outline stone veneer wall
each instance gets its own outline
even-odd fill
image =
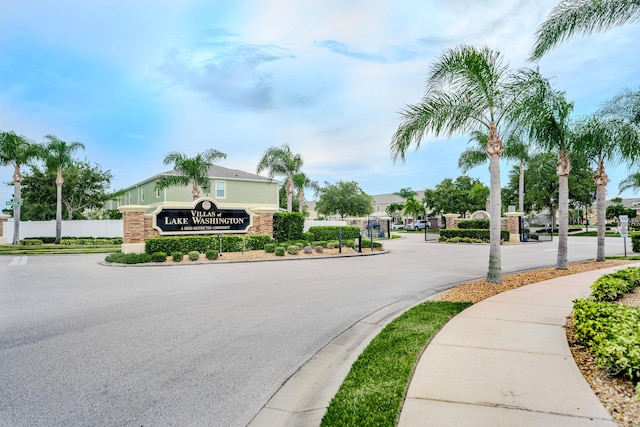
[[[501,217],[501,230],[508,230],[510,233],[509,242],[518,242],[520,238],[519,233],[519,218],[524,214],[517,212],[510,212],[506,213],[506,217]],[[445,214],[446,222],[446,228],[458,228],[458,222],[466,220],[466,218],[459,218],[459,214]]]

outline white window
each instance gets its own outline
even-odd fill
[[[215,186],[215,195],[217,199],[222,199],[226,198],[226,182],[222,181],[216,181]]]

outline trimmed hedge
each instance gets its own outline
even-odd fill
[[[440,229],[440,238],[449,240],[455,238],[461,238],[478,239],[484,242],[490,242],[490,230],[486,229]],[[509,241],[510,232],[507,230],[501,230],[501,240],[505,241]]]
[[[121,245],[124,240],[120,237],[83,237],[62,236],[60,244],[65,245]],[[53,244],[55,241],[55,237],[28,237],[30,238],[25,238],[20,241],[20,245],[32,245]]]
[[[632,251],[635,252],[640,252],[640,232],[636,232],[638,233],[630,233],[630,236],[632,244]]]
[[[208,249],[219,251],[222,245],[222,252],[240,252],[244,250],[263,250],[265,244],[271,243],[273,240],[269,235],[257,235],[237,236],[195,236],[173,237],[159,237],[146,239],[145,244],[145,253],[162,252],[171,253],[177,251],[185,253],[192,251],[197,251],[205,254]]]
[[[615,301],[623,297],[625,294],[634,290],[640,285],[640,267],[629,267],[619,271],[602,276],[591,285],[592,293],[590,299],[595,300],[600,302],[605,301]]]
[[[338,240],[339,238],[340,230],[342,230],[342,237],[343,241],[346,239],[354,239],[360,236],[361,232],[360,228],[356,226],[314,226],[309,228],[309,232],[313,234],[313,241],[321,241]]]
[[[480,219],[478,220],[471,219],[467,220],[462,220],[458,222],[458,229],[490,229],[490,220],[484,220]]]
[[[280,242],[303,239],[302,238],[304,227],[304,215],[299,212],[278,212],[273,215],[273,236],[276,241]]]

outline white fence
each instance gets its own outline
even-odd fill
[[[81,237],[123,237],[123,220],[84,220],[62,221],[62,236]],[[21,221],[19,230],[20,234],[19,238],[22,239],[30,237],[55,237],[56,233],[56,220],[50,221]],[[3,234],[8,244],[13,244],[14,225],[13,221],[4,222],[3,229]]]

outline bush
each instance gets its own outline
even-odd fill
[[[291,245],[287,247],[287,253],[289,253],[291,255],[298,255],[300,249],[299,246],[295,245]]]
[[[303,232],[302,235],[302,239],[308,242],[310,242],[314,240],[315,238],[313,233],[309,232]]]
[[[591,286],[592,291],[591,296],[595,301],[614,301],[619,299],[629,290],[628,282],[621,278],[612,277],[611,275],[604,275],[594,282]]]
[[[155,252],[150,255],[150,257],[152,262],[165,262],[167,257],[167,254],[164,252]]]
[[[285,247],[279,246],[277,247],[276,247],[274,252],[276,256],[284,256],[286,251]]]
[[[338,240],[339,238],[340,231],[342,231],[342,239],[354,239],[360,236],[361,231],[359,227],[355,226],[314,226],[309,228],[309,232],[315,236],[311,240],[319,241]]]
[[[636,233],[630,233],[631,240],[632,244],[632,251],[635,252],[640,252],[640,232]]]
[[[199,260],[200,256],[200,253],[197,251],[190,251],[188,254],[188,256],[191,261],[195,261]]]
[[[371,240],[367,239],[368,238],[363,238],[362,241],[362,247],[365,248],[371,248],[372,244],[371,245]],[[373,248],[382,248],[382,244],[379,242],[374,241],[373,244]]]
[[[210,249],[218,251],[222,248],[222,252],[239,252],[245,250],[262,250],[265,244],[271,243],[273,240],[269,235],[247,235],[245,236],[231,235],[229,236],[190,236],[168,237],[158,237],[146,239],[145,244],[145,252],[150,254],[159,251],[170,253],[177,251],[187,253],[194,250],[203,253]]]
[[[218,251],[209,249],[205,253],[205,257],[209,260],[213,260],[217,259],[219,255]]]
[[[264,251],[268,253],[274,253],[274,252],[276,248],[276,244],[272,243],[270,243],[265,245],[264,246]]]
[[[299,212],[279,212],[274,214],[273,219],[273,236],[277,242],[281,242],[298,240],[302,238],[304,226],[304,215]]]
[[[440,232],[440,238],[451,239],[455,237],[478,239],[484,242],[490,242],[490,230],[486,229],[441,229]],[[510,234],[508,230],[501,230],[501,240],[508,241]]]
[[[133,253],[125,254],[121,252],[116,252],[106,256],[105,261],[110,263],[133,264],[146,263],[151,260],[151,255],[144,253],[139,254]]]
[[[462,220],[458,222],[458,229],[490,229],[490,220],[485,220],[481,219],[477,220],[472,219],[468,220]]]
[[[175,262],[180,262],[183,260],[184,256],[185,255],[181,252],[179,251],[175,251],[171,253],[172,260]]]
[[[28,246],[36,246],[43,245],[43,241],[40,239],[26,238],[28,239],[23,239],[20,243],[21,245]]]

